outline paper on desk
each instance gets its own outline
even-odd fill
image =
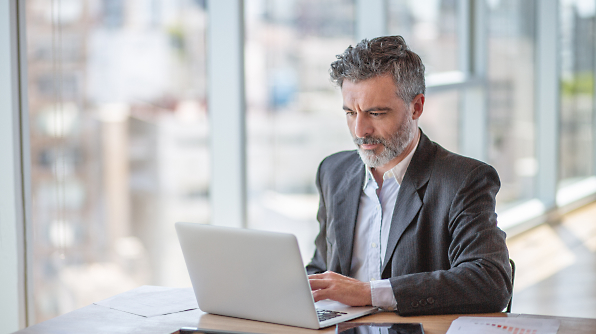
[[[560,321],[555,319],[541,319],[518,317],[460,317],[452,322],[447,334],[469,334],[473,333],[500,334],[556,334],[560,325]]]
[[[153,286],[141,286],[141,287],[128,291],[95,303],[94,304],[145,317],[150,317],[168,314],[195,309],[197,309],[198,305],[192,288],[176,288]]]

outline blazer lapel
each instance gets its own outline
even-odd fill
[[[404,177],[397,197],[388,238],[388,242],[381,272],[384,272],[401,236],[406,229],[413,221],[423,204],[423,200],[418,193],[418,189],[422,188],[428,181],[430,177],[432,161],[436,149],[433,144],[420,129],[421,133],[420,141]]]
[[[337,220],[334,225],[336,240],[340,261],[341,273],[345,275],[350,275],[351,262],[355,229],[361,192],[364,182],[364,164],[360,160],[347,168],[345,175],[337,193],[334,208],[337,213]]]

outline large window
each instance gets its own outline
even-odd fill
[[[595,6],[593,1],[560,1],[560,55],[561,59],[560,80],[561,93],[560,138],[560,180],[559,187],[565,187],[594,174],[594,92],[595,56],[594,52]]]
[[[458,28],[458,1],[448,0],[424,0],[418,1],[396,0],[388,0],[388,34],[393,35],[399,35],[403,36],[410,48],[420,56],[425,66],[427,76],[449,72],[462,71],[460,60],[459,40],[460,36]],[[419,125],[430,138],[450,150],[459,152],[460,90],[454,89],[434,93],[429,91],[426,98],[424,113],[420,119]],[[432,86],[432,80],[427,80],[427,85]]]
[[[284,0],[266,1],[246,0],[245,5],[246,29],[246,47],[247,153],[249,227],[294,233],[298,237],[304,261],[309,261],[314,251],[314,239],[319,229],[315,219],[318,202],[315,185],[315,174],[319,163],[326,156],[341,150],[354,149],[342,109],[340,91],[330,82],[328,71],[330,63],[349,45],[354,43],[354,5],[352,1],[340,0],[324,1],[308,0],[288,1]]]
[[[531,0],[504,0],[488,2],[488,74],[487,81],[488,133],[489,137],[488,160],[498,171],[502,184],[498,197],[499,206],[510,206],[534,197],[534,182],[538,167],[535,152],[535,120],[534,103],[535,79],[534,75],[535,59],[534,51],[535,43],[535,2]]]
[[[367,8],[368,0],[220,0],[179,0],[30,0],[20,3],[25,9],[27,60],[26,64],[28,129],[24,129],[30,160],[31,201],[26,197],[30,253],[24,256],[30,263],[33,324],[142,284],[189,286],[173,225],[177,221],[223,224],[217,216],[221,207],[242,217],[247,206],[247,227],[294,233],[298,238],[304,261],[309,261],[314,249],[318,200],[314,177],[320,161],[336,151],[355,149],[341,106],[341,91],[329,81],[329,65],[347,46],[357,44],[355,34],[370,34],[366,21],[386,17],[386,28],[371,24],[378,34],[402,35],[426,65],[428,92],[420,126],[432,140],[453,151],[484,160],[497,168],[503,185],[498,196],[499,225],[507,229],[551,210],[596,193],[595,44],[595,0],[544,1],[540,0],[382,0]],[[224,50],[226,62],[207,69],[207,36],[228,36],[231,30],[244,37],[225,39],[245,49],[241,52]],[[244,61],[244,91],[231,89],[207,102],[209,82],[239,84],[222,72]],[[232,169],[240,176],[233,184],[222,182],[209,170],[210,160],[226,163],[228,157],[238,158]],[[206,35],[209,9],[215,18],[211,23],[231,22],[238,19],[229,7],[244,8],[244,26],[213,29]],[[245,132],[235,129],[228,141],[211,141],[211,134],[231,134],[230,127],[208,115],[229,116],[247,127]],[[239,143],[237,152],[210,152],[210,143]],[[237,198],[216,199],[218,207],[210,205],[210,194],[225,194],[235,186]],[[207,110],[223,100],[238,102],[236,110]]]
[[[388,10],[389,14],[388,29],[389,33],[403,36],[408,43],[411,49],[420,55],[426,67],[426,74],[432,74],[442,72],[462,70],[459,63],[458,34],[458,19],[462,20],[465,18],[458,18],[458,5],[460,1],[452,0],[388,0]]]
[[[427,93],[424,107],[424,111],[419,122],[419,126],[430,139],[438,143],[445,148],[454,152],[460,153],[460,145],[459,141],[460,127],[460,113],[461,107],[460,100],[461,92],[457,89],[450,89],[445,91]]]
[[[205,42],[206,13],[204,1],[59,1],[34,0],[26,2],[31,162],[33,253],[33,295],[36,323],[143,284],[188,285],[186,271],[177,243],[173,225],[175,221],[208,222],[208,133],[206,109]]]

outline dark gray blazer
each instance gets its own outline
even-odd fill
[[[407,170],[399,191],[391,224],[386,254],[382,270],[382,279],[389,279],[397,302],[397,312],[401,315],[498,312],[504,309],[511,295],[511,270],[504,232],[497,227],[497,216],[495,212],[495,197],[500,187],[499,177],[495,169],[485,163],[449,152],[421,133],[420,141]],[[320,197],[319,211],[317,217],[320,224],[320,232],[315,241],[316,251],[306,271],[310,274],[329,270],[349,276],[357,214],[365,176],[364,165],[356,151],[344,151],[327,157],[320,165],[316,179]]]

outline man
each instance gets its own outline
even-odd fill
[[[497,312],[503,310],[511,296],[511,273],[504,233],[496,225],[495,200],[500,184],[496,170],[487,164],[449,152],[429,139],[417,126],[425,103],[424,66],[419,56],[409,50],[401,35],[361,41],[356,47],[348,47],[331,66],[331,78],[341,88],[348,126],[358,150],[340,152],[326,158],[319,167],[316,183],[321,197],[318,215],[320,232],[315,241],[316,251],[307,269],[315,300],[332,299],[354,306],[371,305],[396,310],[400,315]]]

